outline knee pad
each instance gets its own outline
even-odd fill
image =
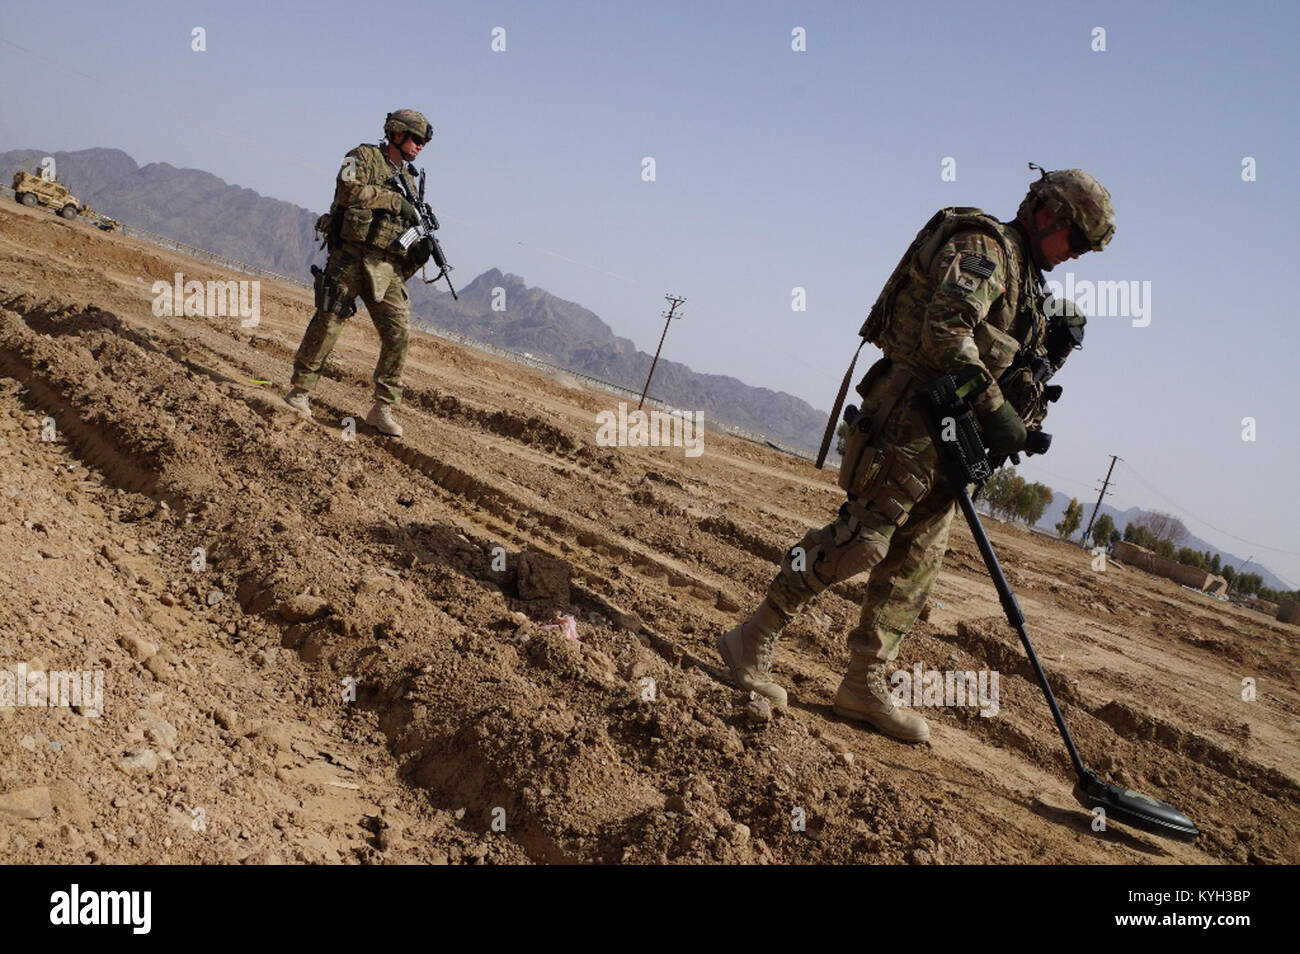
[[[830,586],[864,571],[884,557],[888,549],[890,525],[887,532],[878,525],[880,521],[863,521],[860,511],[845,503],[834,523],[809,533],[786,554],[778,574],[769,588],[769,597],[777,607],[792,614],[801,606]]]

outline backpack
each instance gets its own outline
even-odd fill
[[[893,301],[898,291],[911,279],[924,280],[939,250],[955,233],[976,229],[987,232],[997,239],[1009,261],[1011,257],[997,220],[975,207],[946,207],[937,211],[917,234],[885,283],[859,332],[861,341],[844,377],[831,413],[815,465],[819,469],[823,466],[861,349],[867,343],[878,344],[893,316]]]

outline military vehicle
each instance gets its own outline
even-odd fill
[[[42,205],[52,208],[63,218],[71,220],[81,214],[102,230],[111,231],[119,227],[119,222],[98,213],[72,195],[66,186],[54,179],[49,179],[40,174],[19,169],[14,175],[12,184],[16,201],[30,207]]]
[[[30,207],[44,205],[53,209],[65,219],[75,219],[83,206],[70,192],[66,186],[56,180],[43,177],[21,169],[14,173],[13,186],[16,201]]]

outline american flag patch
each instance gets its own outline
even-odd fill
[[[982,256],[971,253],[963,253],[960,257],[960,268],[986,279],[991,277],[996,267],[994,262]]]

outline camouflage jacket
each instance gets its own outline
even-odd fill
[[[386,256],[400,257],[402,252],[395,242],[405,229],[399,216],[403,196],[387,182],[399,171],[399,167],[390,161],[378,145],[363,144],[348,152],[338,174],[334,200],[329,216],[337,219],[338,239],[359,254],[381,253]],[[417,185],[408,167],[404,162],[400,171],[410,185],[412,195],[416,194]]]
[[[892,314],[878,342],[883,352],[896,363],[927,380],[945,373],[957,373],[970,364],[983,368],[993,383],[976,399],[975,410],[982,415],[996,410],[1004,399],[996,380],[1011,364],[1022,343],[1040,336],[1044,320],[1038,305],[1040,274],[1032,264],[1021,232],[989,218],[988,229],[968,229],[954,233],[938,250],[928,270],[906,282],[893,299]]]

